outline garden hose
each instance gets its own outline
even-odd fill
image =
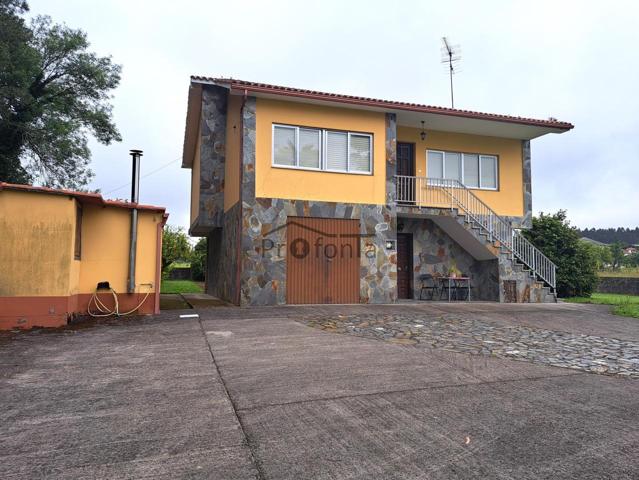
[[[133,309],[127,312],[119,312],[119,303],[117,295],[113,288],[108,288],[112,295],[114,300],[114,305],[112,309],[110,309],[98,298],[98,289],[93,293],[87,307],[87,313],[93,317],[124,316],[131,314],[139,309],[147,299],[151,292],[148,291],[141,302]],[[94,303],[97,310],[95,313],[91,311],[91,304]]]

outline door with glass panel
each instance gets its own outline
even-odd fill
[[[415,180],[415,163],[414,144],[399,142],[397,145],[397,157],[396,172],[398,179],[396,187],[398,191],[397,192],[398,203],[411,204],[416,204],[416,199],[415,195],[416,189]]]

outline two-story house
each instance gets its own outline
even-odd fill
[[[472,300],[532,302],[554,301],[555,266],[519,233],[531,225],[532,202],[530,140],[549,133],[561,133],[574,128],[571,124],[554,120],[539,120],[327,93],[221,78],[191,77],[182,167],[192,169],[190,235],[208,237],[207,292],[238,305],[257,305],[311,303],[381,303],[421,297],[423,286],[450,277],[468,278]],[[443,280],[437,293],[448,293]]]

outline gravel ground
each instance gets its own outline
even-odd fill
[[[618,375],[633,378],[639,378],[639,342],[592,335],[578,334],[519,325],[505,326],[452,314],[432,315],[411,313],[405,314],[311,316],[297,320],[309,326],[332,332],[379,339],[389,342],[444,349],[456,352],[477,355],[487,355],[585,371],[593,373]]]

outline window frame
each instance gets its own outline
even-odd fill
[[[300,170],[321,171],[323,162],[322,159],[323,155],[322,152],[322,133],[321,129],[310,127],[304,127],[282,124],[274,124],[272,126],[271,147],[271,165],[274,167]],[[300,128],[307,130],[318,130],[319,143],[318,145],[319,151],[319,168],[299,166],[300,155],[299,154],[299,132]],[[295,165],[281,165],[275,163],[275,132],[276,128],[285,128],[294,130],[295,134]]]
[[[461,183],[469,189],[474,190],[499,191],[500,187],[499,155],[493,154],[487,154],[471,152],[463,152],[448,150],[426,149],[426,172],[428,176],[428,170],[429,152],[438,153],[442,154],[442,179],[445,179],[445,159],[446,153],[455,153],[461,155]],[[477,156],[478,166],[478,186],[476,187],[467,186],[465,182],[465,159],[466,155],[470,155]],[[482,172],[481,161],[482,157],[487,158],[492,158],[495,166],[495,187],[486,187],[482,186],[481,176]]]
[[[272,123],[271,148],[271,167],[277,168],[335,173],[361,175],[366,175],[370,176],[374,175],[374,137],[373,133],[355,131],[323,128],[314,127],[299,125],[293,125],[277,123]],[[319,138],[319,168],[300,166],[299,161],[299,130],[317,130]],[[295,165],[282,165],[275,163],[275,131],[277,127],[292,129],[295,131]],[[347,133],[346,170],[338,169],[328,169],[326,157],[328,132],[337,133]],[[370,146],[369,165],[369,171],[359,171],[351,170],[351,135],[368,137]]]

